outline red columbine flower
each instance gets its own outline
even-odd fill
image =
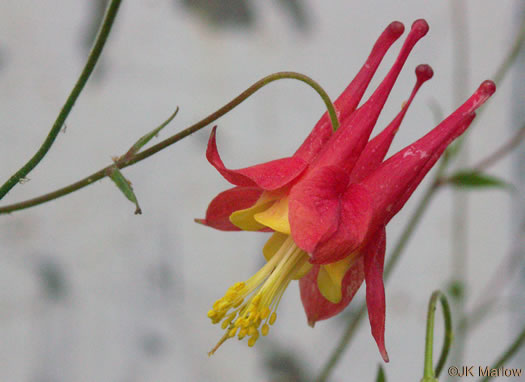
[[[282,295],[290,282],[299,279],[302,302],[310,325],[339,313],[347,306],[364,280],[366,284],[366,298],[372,334],[385,361],[389,359],[384,344],[385,300],[383,281],[383,264],[386,238],[385,226],[402,207],[427,173],[452,141],[464,132],[475,116],[474,111],[495,92],[495,84],[486,80],[465,103],[425,136],[383,162],[388,149],[416,92],[433,74],[429,65],[421,65],[416,68],[417,81],[410,97],[394,120],[370,142],[369,137],[392,87],[412,48],[429,31],[425,20],[417,20],[413,25],[393,66],[380,85],[362,106],[357,107],[370,81],[386,52],[405,29],[400,22],[392,22],[380,36],[364,66],[335,103],[341,126],[334,134],[327,114],[321,118],[305,141],[293,156],[238,170],[227,169],[218,155],[215,138],[216,128],[211,133],[206,158],[234,187],[219,194],[209,205],[205,219],[197,219],[200,223],[225,231],[240,230],[274,232],[262,250],[267,262],[254,276],[229,288],[224,296],[215,302],[208,314],[213,323],[221,323],[226,332],[212,353],[227,339],[237,335],[239,339],[249,336],[248,344],[253,347],[260,334],[266,335],[276,318],[276,310]]]

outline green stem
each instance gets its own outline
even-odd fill
[[[498,360],[494,364],[490,369],[497,369],[504,366],[504,364],[512,358],[518,351],[523,344],[525,344],[525,327],[524,327],[513,343],[504,352]],[[489,375],[480,381],[484,382],[487,381],[493,377]]]
[[[366,311],[366,303],[362,303],[357,309],[354,314],[349,321],[347,326],[336,347],[333,351],[330,357],[321,371],[319,375],[314,381],[321,382],[326,382],[331,374],[336,365],[342,356],[360,324],[361,320],[364,318]]]
[[[38,164],[49,151],[68,116],[91,74],[100,56],[113,24],[121,2],[121,0],[112,0],[107,9],[104,19],[84,68],[70,94],[62,108],[49,133],[45,140],[39,149],[28,162],[7,180],[0,188],[0,200],[22,179],[26,177]]]
[[[451,345],[453,339],[451,314],[449,305],[445,295],[440,291],[434,291],[430,299],[427,316],[427,322],[425,348],[424,369],[424,374],[423,381],[429,380],[430,381],[438,377],[446,361]],[[440,301],[443,309],[444,323],[445,324],[444,339],[442,349],[439,360],[434,371],[433,364],[433,345],[435,313],[436,307],[438,300]]]
[[[510,50],[492,77],[498,88],[502,82],[507,76],[509,72],[525,45],[525,17],[524,17],[517,35],[513,42]],[[473,124],[456,143],[456,148],[455,153],[451,156],[456,156],[461,150],[462,143],[470,133],[482,114],[485,108],[481,107],[476,113],[477,117]]]
[[[511,49],[498,69],[493,77],[495,83],[499,86],[501,82],[506,76],[507,73],[513,65],[525,43],[525,17],[523,17],[518,34],[515,39],[512,45]]]
[[[120,169],[127,167],[145,159],[208,125],[233,109],[262,87],[276,80],[289,78],[298,80],[306,83],[316,90],[323,100],[328,110],[333,128],[335,131],[339,125],[335,109],[330,99],[321,86],[309,77],[299,73],[293,72],[278,72],[265,77],[255,83],[231,101],[216,111],[200,121],[174,135],[143,151],[131,156],[124,156],[114,163],[74,183],[50,193],[35,198],[1,207],[0,208],[0,214],[9,213],[38,205],[53,200],[87,186],[103,178],[107,175],[107,171],[115,166]]]
[[[323,100],[329,113],[334,132],[339,126],[339,124],[334,106],[327,94],[317,82],[305,75],[294,72],[277,72],[263,78],[252,85],[231,101],[219,109],[202,120],[167,139],[138,154],[125,165],[130,165],[145,159],[163,149],[208,125],[233,109],[257,91],[266,85],[274,81],[282,79],[295,79],[306,83],[316,90]]]
[[[469,194],[453,188],[451,204],[451,217],[450,232],[451,248],[450,252],[451,262],[451,282],[459,286],[460,290],[465,290],[468,270],[467,266],[469,243],[467,235],[469,216]],[[460,104],[466,98],[468,90],[470,69],[470,49],[468,35],[468,6],[466,2],[450,1],[451,26],[453,37],[453,88],[454,104]],[[457,155],[455,159],[461,168],[469,162],[470,150],[468,137],[470,130],[457,139]],[[464,348],[465,338],[462,332],[458,330],[454,351],[454,361],[460,365],[464,355]],[[453,309],[456,316],[462,316],[465,311],[463,293],[457,293],[452,300]]]

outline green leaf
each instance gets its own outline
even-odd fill
[[[386,382],[386,376],[383,367],[380,365],[378,365],[378,369],[376,378],[376,382]]]
[[[139,205],[130,182],[125,178],[121,172],[117,167],[113,167],[110,171],[109,176],[116,185],[122,192],[126,197],[129,200],[134,203],[136,207],[135,214],[142,214],[142,212]]]
[[[172,121],[177,114],[179,110],[178,106],[173,114],[165,121],[159,126],[150,132],[140,138],[128,151],[125,155],[128,158],[135,154],[154,137],[166,126]]]
[[[509,186],[506,182],[496,177],[475,171],[466,170],[464,171],[459,171],[454,174],[450,177],[450,182],[455,186],[459,188],[505,188]]]

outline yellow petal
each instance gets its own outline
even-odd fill
[[[312,264],[308,262],[306,262],[296,272],[296,273],[293,278],[294,280],[298,280],[305,276],[311,269],[312,268]]]
[[[261,224],[254,219],[254,215],[267,209],[271,206],[273,201],[278,197],[267,192],[263,192],[261,196],[257,201],[252,207],[246,209],[238,210],[232,213],[229,218],[232,224],[243,230],[250,231],[257,231],[261,229],[265,228],[265,226]]]
[[[266,209],[262,212],[256,213],[253,218],[259,223],[263,225],[271,228],[276,231],[289,235],[290,235],[290,227],[288,217],[288,198],[284,197],[276,201],[270,208]]]
[[[341,260],[334,263],[326,264],[321,266],[318,275],[317,281],[319,290],[326,299],[333,303],[337,303],[341,301],[342,295],[341,286],[343,278],[347,271],[355,261],[355,256],[350,255]]]
[[[278,232],[275,232],[269,239],[265,244],[263,248],[263,253],[266,260],[269,261],[281,247],[282,245],[286,240],[289,236]]]

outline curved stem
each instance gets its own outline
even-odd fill
[[[92,49],[82,72],[56,119],[48,135],[39,149],[28,162],[7,180],[0,188],[0,200],[17,184],[32,171],[49,151],[68,116],[89,78],[100,56],[109,35],[121,2],[121,0],[112,0],[107,9],[101,26]]]
[[[191,126],[147,149],[131,156],[124,156],[112,164],[74,183],[50,193],[35,198],[1,207],[0,208],[0,214],[4,214],[32,207],[53,200],[87,186],[103,178],[107,175],[107,171],[115,166],[120,169],[127,167],[145,159],[208,125],[233,109],[262,87],[276,80],[289,78],[298,80],[308,84],[321,96],[328,110],[334,131],[338,128],[339,124],[333,104],[324,89],[316,82],[306,75],[294,72],[278,72],[263,78],[255,83],[231,101],[213,113]]]
[[[423,380],[427,379],[431,380],[438,377],[446,361],[451,345],[453,337],[452,326],[452,322],[450,308],[446,297],[440,290],[434,292],[430,298],[427,316],[427,322],[425,348],[424,375]],[[442,305],[445,328],[443,345],[439,360],[434,371],[433,366],[433,342],[434,330],[435,312],[438,298]]]
[[[263,78],[252,85],[231,101],[216,111],[200,121],[167,139],[138,154],[123,167],[125,167],[145,159],[163,149],[208,125],[233,109],[257,91],[266,85],[274,81],[282,79],[295,79],[309,84],[321,97],[326,105],[331,121],[334,132],[339,126],[339,124],[334,106],[324,89],[316,82],[308,76],[295,72],[277,72]]]

